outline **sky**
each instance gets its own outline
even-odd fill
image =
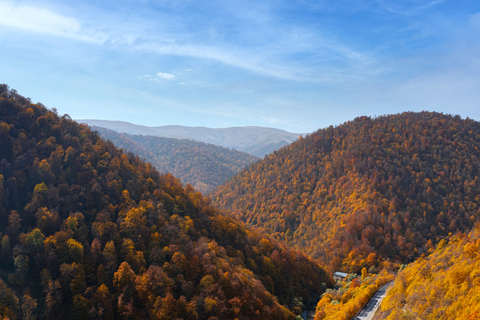
[[[0,81],[24,96],[76,119],[120,120],[148,126],[177,125],[213,127],[252,126],[274,127],[297,133],[307,133],[332,125],[337,125],[363,115],[376,116],[411,111],[435,111],[480,120],[480,0],[255,0],[129,0],[75,1],[53,0],[0,0]]]

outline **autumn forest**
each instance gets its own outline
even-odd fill
[[[362,117],[337,127],[322,129],[272,154],[263,161],[255,163],[220,187],[212,197],[213,203],[222,208],[231,210],[236,217],[250,224],[260,226],[276,237],[303,251],[335,270],[359,273],[363,267],[377,269],[394,264],[412,262],[442,240],[457,232],[470,230],[480,216],[480,124],[475,121],[436,113],[424,112],[384,116],[374,119]]]
[[[77,124],[67,116],[60,116],[2,86],[0,96],[0,197],[1,254],[0,271],[0,314],[11,319],[292,319],[301,311],[302,303],[320,296],[326,288],[333,286],[333,279],[319,264],[298,251],[225,215],[213,207],[208,199],[188,185],[184,188],[178,179],[170,174],[160,175],[151,165],[103,140],[86,126]]]
[[[253,156],[193,142],[140,136],[119,136],[115,132],[102,131],[103,138],[94,130],[21,95],[6,85],[0,85],[0,316],[4,319],[181,319],[189,320],[300,319],[304,310],[314,310],[315,319],[351,319],[383,284],[395,281],[377,315],[378,319],[475,319],[480,316],[480,177],[480,122],[434,112],[407,113],[375,117],[360,117],[340,125],[318,130],[258,160]],[[337,270],[349,274],[345,280],[335,282],[332,275]],[[198,182],[195,186],[183,182],[187,177]],[[172,168],[161,173],[157,169],[167,164]]]

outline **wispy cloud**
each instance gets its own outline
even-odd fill
[[[19,29],[30,32],[39,33],[76,39],[87,42],[101,43],[106,39],[98,34],[94,36],[82,29],[82,24],[78,19],[60,14],[56,12],[46,8],[30,5],[17,5],[12,2],[0,2],[0,25],[7,27]]]
[[[377,0],[381,7],[392,13],[410,15],[416,14],[422,11],[438,5],[444,2],[446,0],[415,0],[417,1],[409,0]]]
[[[324,82],[332,80],[336,82],[351,78],[348,72],[327,70],[322,67],[334,60],[345,68],[354,64],[358,67],[367,65],[371,68],[371,58],[368,53],[364,53],[336,40],[323,36],[316,30],[299,25],[287,24],[273,17],[273,9],[267,5],[257,5],[253,8],[244,8],[238,4],[232,9],[230,4],[223,4],[229,16],[209,26],[190,29],[186,26],[187,21],[162,15],[166,20],[162,22],[150,19],[142,20],[134,15],[132,19],[126,19],[126,13],[121,11],[111,12],[104,12],[104,16],[101,20],[98,16],[83,16],[85,12],[79,13],[77,17],[72,17],[39,5],[18,5],[13,2],[0,3],[0,25],[20,29],[31,32],[76,39],[80,41],[95,43],[120,49],[143,51],[160,55],[169,55],[214,61],[224,66],[228,66],[259,75],[286,80]],[[175,79],[174,75],[161,72],[151,77],[170,80]],[[297,61],[298,55],[310,56],[316,65]],[[232,23],[239,23],[233,30],[229,29]],[[153,28],[158,32],[152,33]],[[235,36],[235,41],[230,39]]]
[[[288,122],[289,121],[278,119],[279,118],[274,118],[265,116],[261,116],[260,118],[265,121],[269,124],[284,124]]]
[[[164,79],[171,80],[175,78],[175,75],[167,73],[161,72],[159,72],[156,74],[158,78],[162,78]]]
[[[141,44],[135,47],[135,49],[153,52],[162,55],[172,55],[212,60],[219,62],[225,65],[232,66],[262,75],[275,77],[283,79],[291,79],[289,80],[299,79],[292,70],[287,70],[283,67],[272,65],[268,66],[262,63],[260,57],[247,53],[244,54],[231,52],[235,50],[233,50],[226,48],[197,44],[179,44],[157,43],[151,43],[147,44]]]
[[[154,75],[153,75],[145,74],[147,75],[138,76],[137,79],[144,80],[155,81],[159,81],[160,79],[171,80],[175,79],[176,78],[174,74],[166,73],[162,72],[158,72]]]
[[[157,79],[151,75],[147,75],[149,74],[145,75],[139,76],[136,78],[140,80],[145,80],[156,81]]]
[[[394,105],[439,103],[455,96],[469,97],[463,105],[472,105],[480,101],[474,89],[480,73],[478,38],[480,31],[480,5],[470,0],[461,0],[461,5],[451,0],[302,0],[230,1],[156,0],[120,1],[0,0],[0,57],[5,61],[15,61],[9,75],[2,71],[12,86],[23,68],[40,66],[36,73],[45,74],[44,70],[54,70],[63,84],[70,82],[71,94],[83,99],[78,93],[78,85],[90,84],[94,78],[122,92],[128,87],[164,100],[144,99],[154,109],[161,105],[170,110],[185,110],[190,107],[198,117],[205,114],[205,118],[249,119],[246,123],[288,125],[302,121],[316,123],[337,113],[350,117],[352,109],[344,108],[365,101],[362,108],[369,105]],[[98,90],[98,96],[106,96],[102,86],[88,85],[88,90]],[[42,88],[59,86],[46,81]]]

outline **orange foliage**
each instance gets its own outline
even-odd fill
[[[224,209],[229,210],[241,220],[260,227],[277,238],[284,240],[330,267],[332,271],[341,270],[358,273],[364,268],[380,268],[387,262],[411,262],[451,233],[470,230],[476,220],[480,219],[480,147],[480,126],[478,122],[460,117],[428,112],[409,113],[373,118],[361,117],[336,127],[331,126],[313,133],[273,153],[232,178],[211,196],[212,201]]]
[[[34,315],[43,319],[172,319],[177,318],[193,320],[222,319],[294,319],[300,302],[319,295],[334,282],[324,269],[305,255],[220,213],[204,197],[191,186],[184,188],[179,180],[171,174],[161,175],[150,165],[104,141],[86,126],[75,123],[67,115],[60,117],[40,104],[33,104],[4,85],[0,85],[0,289],[0,316],[12,319],[27,319]]]

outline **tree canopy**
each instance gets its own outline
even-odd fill
[[[114,131],[98,127],[92,128],[106,139],[110,140],[117,146],[138,155],[144,160],[153,164],[161,173],[171,173],[176,177],[180,178],[184,183],[189,183],[197,190],[203,193],[209,192],[232,176],[258,159],[258,158],[244,152],[229,149],[211,144],[190,140],[159,137],[154,136],[134,135],[123,133],[118,133]]]
[[[4,85],[0,85],[0,237],[1,241],[0,278],[0,315],[12,319],[122,319],[294,319],[298,303],[320,295],[334,281],[323,268],[303,254],[218,212],[211,203],[190,185],[184,186],[171,174],[162,175],[149,164],[103,140],[86,126],[72,121],[68,115],[60,116],[39,103],[35,104]]]
[[[214,204],[231,212],[243,221],[262,228],[275,237],[285,241],[336,270],[359,273],[363,268],[380,268],[392,263],[406,263],[412,261],[437,243],[455,232],[469,230],[480,217],[480,125],[477,121],[433,112],[405,113],[374,118],[360,117],[338,126],[319,130],[251,165],[217,189],[211,197]]]

